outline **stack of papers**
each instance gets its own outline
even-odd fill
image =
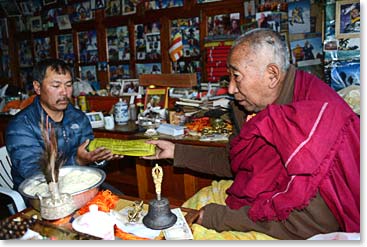
[[[163,134],[174,136],[176,136],[183,135],[184,133],[184,128],[185,127],[176,125],[170,124],[159,124],[161,125],[157,128],[157,132]]]

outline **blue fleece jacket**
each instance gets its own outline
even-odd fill
[[[14,189],[17,190],[22,181],[40,171],[39,160],[44,149],[44,143],[40,131],[40,127],[41,113],[46,120],[47,113],[42,108],[40,104],[39,97],[35,97],[33,103],[15,115],[13,119],[8,124],[5,137],[6,146],[12,162],[12,168],[11,172],[14,180]],[[76,108],[70,103],[66,109],[62,121],[56,123],[49,117],[49,122],[55,127],[55,131],[57,135],[59,152],[62,152],[67,159],[66,163],[63,166],[77,165],[75,158],[78,147],[87,139],[94,140],[93,130],[86,114]]]

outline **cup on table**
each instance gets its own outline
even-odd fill
[[[114,129],[115,126],[114,119],[113,115],[109,115],[111,116],[105,116],[104,119],[104,125],[105,129],[112,130],[110,129]]]

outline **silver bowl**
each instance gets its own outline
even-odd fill
[[[85,172],[94,173],[100,175],[100,180],[94,184],[82,190],[71,193],[74,202],[77,209],[81,208],[88,202],[95,197],[99,190],[100,185],[103,183],[106,177],[106,173],[101,169],[84,166],[68,166],[60,168],[59,177],[65,176],[67,174],[73,171],[78,170]],[[34,186],[35,183],[46,183],[45,177],[44,177],[43,173],[39,172],[23,181],[20,185],[18,189],[21,194],[27,201],[32,207],[38,211],[40,211],[40,201],[38,197],[34,195],[27,194],[25,189],[29,186]]]

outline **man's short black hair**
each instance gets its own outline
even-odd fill
[[[33,76],[34,80],[39,82],[40,84],[44,80],[46,72],[46,70],[50,67],[55,71],[60,74],[65,74],[69,73],[72,77],[73,79],[73,75],[72,70],[67,63],[62,60],[58,59],[48,58],[50,59],[46,59],[39,61],[33,69]]]

